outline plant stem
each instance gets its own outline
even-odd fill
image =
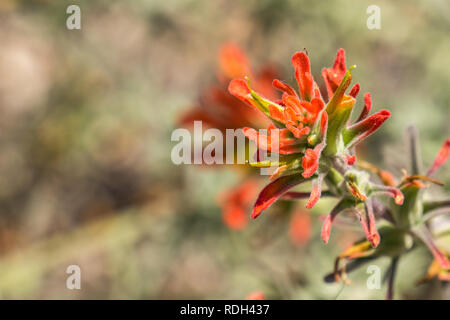
[[[389,269],[388,288],[386,296],[386,300],[393,300],[394,296],[394,284],[396,272],[397,267],[399,259],[399,256],[393,258]]]

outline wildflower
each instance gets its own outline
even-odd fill
[[[441,166],[448,160],[450,153],[450,139],[447,139],[444,143],[442,147],[436,157],[433,163],[427,172],[426,176],[430,176],[434,174],[436,170],[438,170],[440,166]]]
[[[217,72],[217,76],[218,80],[216,84],[209,86],[204,90],[198,103],[182,116],[178,123],[184,126],[192,125],[193,121],[197,120],[201,120],[205,126],[218,129],[224,132],[227,129],[236,129],[248,126],[263,127],[267,125],[267,120],[257,112],[250,109],[244,104],[230,96],[227,91],[227,84],[233,77],[243,77],[250,74],[254,80],[255,87],[269,97],[276,99],[277,93],[271,86],[272,79],[277,73],[273,66],[267,65],[256,72],[252,69],[244,52],[234,44],[228,43],[222,46],[220,50],[218,60],[219,68]]]
[[[273,77],[278,73],[273,66],[267,65],[256,71],[251,67],[246,55],[239,47],[232,43],[228,43],[221,46],[218,58],[217,82],[209,86],[202,92],[201,97],[195,106],[189,109],[179,120],[179,125],[187,127],[193,125],[194,121],[202,121],[203,125],[220,130],[225,134],[227,129],[236,129],[248,126],[259,128],[267,126],[269,122],[265,117],[258,112],[249,108],[245,104],[231,96],[227,91],[227,84],[232,78],[237,77],[251,76],[257,89],[267,96],[276,99],[278,94],[271,84]],[[226,191],[219,197],[219,203],[222,208],[222,215],[224,223],[233,230],[242,230],[248,223],[247,211],[255,194],[258,183],[252,177],[251,181],[243,182],[236,187]],[[246,178],[252,173],[247,170],[239,170]],[[223,155],[225,160],[227,156],[226,149],[224,145]]]
[[[429,281],[433,279],[433,278],[437,278],[441,281],[450,281],[450,269],[446,269],[442,267],[438,260],[434,259],[430,265],[425,276],[425,277],[418,281],[418,285]],[[448,261],[449,258],[450,260],[450,255],[447,253],[445,254]]]
[[[298,94],[291,86],[276,79],[272,82],[273,87],[282,92],[282,97],[279,101],[255,92],[250,86],[251,82],[249,77],[232,80],[229,85],[229,92],[248,105],[264,114],[272,123],[268,128],[266,135],[258,133],[255,129],[246,127],[243,131],[247,138],[256,142],[259,149],[279,154],[279,162],[274,174],[270,177],[273,181],[262,190],[255,203],[251,217],[256,218],[264,210],[292,188],[307,181],[312,181],[312,188],[305,208],[312,208],[321,197],[323,182],[327,184],[330,192],[341,200],[325,221],[322,233],[323,240],[327,242],[330,235],[331,225],[336,215],[343,211],[363,204],[365,214],[360,214],[358,210],[352,210],[361,222],[368,238],[374,247],[378,246],[379,238],[368,198],[374,195],[387,195],[395,198],[397,204],[402,204],[403,196],[399,190],[393,187],[373,185],[368,178],[368,174],[352,168],[356,160],[353,149],[358,144],[378,129],[390,116],[389,111],[384,110],[369,116],[372,103],[370,94],[364,94],[364,107],[356,122],[352,124],[350,118],[360,88],[359,84],[354,85],[346,95],[352,79],[351,71],[355,66],[346,69],[344,49],[339,49],[333,68],[322,69],[322,74],[327,88],[328,100],[324,99],[312,75],[308,55],[303,52],[294,53],[292,60],[298,87]],[[278,139],[278,145],[275,150],[272,143],[273,139]]]
[[[224,223],[232,230],[242,230],[248,223],[248,219],[247,212],[250,207],[254,197],[257,193],[259,186],[257,179],[250,179],[237,186],[221,193],[219,197],[219,202],[222,208],[222,215]]]

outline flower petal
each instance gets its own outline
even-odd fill
[[[290,124],[286,124],[286,126],[292,133],[297,139],[299,139],[303,136],[309,134],[310,130],[310,128],[308,127],[304,127],[299,129],[298,127],[294,127],[294,126]]]
[[[297,185],[308,180],[297,174],[287,176],[283,176],[274,181],[269,184],[262,190],[257,199],[254,206],[251,217],[256,218],[260,215],[262,211],[266,209],[272,204],[287,191]]]
[[[400,189],[394,187],[375,184],[374,183],[371,187],[371,195],[386,195],[392,197],[397,205],[402,205],[404,201],[404,196]]]
[[[242,130],[245,136],[250,140],[254,141],[259,149],[263,150],[277,153],[282,154],[286,154],[299,153],[303,151],[304,147],[300,144],[299,145],[295,139],[286,137],[286,133],[289,133],[288,129],[278,129],[268,130],[269,134],[262,134],[258,131],[252,128],[245,127]]]
[[[380,236],[377,230],[373,209],[370,199],[367,199],[364,205],[365,211],[365,215],[360,214],[357,209],[353,209],[360,221],[364,231],[366,235],[367,240],[370,242],[372,247],[375,248],[377,247],[380,241]]]
[[[269,105],[269,113],[271,118],[277,121],[281,122],[285,121],[284,120],[283,112],[278,109],[280,108],[278,108],[273,105]]]
[[[323,180],[326,175],[326,173],[322,173],[318,175],[318,178],[313,180],[312,183],[312,190],[308,201],[306,205],[306,208],[311,209],[317,202],[321,196],[322,189],[322,184]]]
[[[289,200],[303,199],[307,199],[310,197],[311,193],[309,192],[298,192],[292,191],[290,192],[286,192],[282,197],[282,199]],[[321,192],[321,197],[335,197],[335,196],[331,191],[327,190]]]
[[[432,165],[428,171],[426,175],[429,176],[433,175],[435,171],[447,161],[449,157],[450,153],[450,139],[447,139],[444,143],[437,155]]]
[[[344,130],[343,134],[344,142],[347,148],[351,148],[363,140],[370,135],[380,127],[390,116],[390,112],[386,110],[383,110],[361,121],[354,124],[348,128]]]
[[[352,88],[349,93],[350,96],[354,98],[356,98],[360,90],[360,86],[359,83],[356,83]]]
[[[313,94],[313,84],[314,82],[311,74],[310,63],[308,56],[305,52],[298,52],[293,55],[292,59],[292,63],[295,69],[295,73],[296,79],[298,83],[300,93],[303,100],[310,101]]]
[[[254,104],[254,100],[251,96],[251,92],[248,84],[245,80],[241,79],[235,79],[231,80],[228,87],[228,91],[233,95],[251,106],[255,106]]]
[[[346,157],[346,161],[348,165],[353,166],[356,161],[356,155],[347,155]]]
[[[271,118],[269,110],[269,106],[271,105],[276,108],[278,108],[281,112],[283,109],[283,107],[276,104],[276,103],[269,100],[261,96],[250,88],[248,82],[242,79],[234,79],[229,83],[228,90],[229,92],[236,97],[251,106],[257,109],[270,118]]]
[[[246,56],[242,50],[236,45],[231,43],[227,43],[221,47],[219,54],[219,64],[221,72],[229,79],[239,78],[251,75],[250,65]]]
[[[333,95],[339,86],[343,79],[346,71],[345,56],[345,52],[342,48],[338,50],[336,58],[334,64],[332,68],[324,68],[322,71],[322,76],[325,82],[327,88],[328,98],[331,99]]]
[[[310,177],[317,171],[319,163],[320,149],[320,144],[313,149],[308,149],[306,150],[305,155],[302,159],[302,165],[304,170],[302,174],[304,178],[308,178]]]
[[[364,96],[364,101],[365,103],[363,108],[356,122],[358,122],[366,118],[370,112],[372,106],[372,102],[370,93],[365,93]]]
[[[274,79],[272,83],[273,87],[292,96],[297,96],[296,92],[295,91],[292,87],[285,83],[277,79]]]

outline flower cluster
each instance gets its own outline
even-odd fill
[[[345,209],[355,208],[359,204],[365,204],[366,214],[361,214],[358,210],[354,211],[360,219],[367,237],[375,248],[379,242],[379,237],[368,197],[377,194],[384,194],[394,197],[398,204],[402,204],[403,196],[399,190],[393,187],[373,184],[369,181],[367,173],[352,168],[356,160],[353,148],[379,128],[390,115],[389,111],[383,110],[369,116],[372,103],[369,92],[364,95],[364,106],[355,123],[351,124],[351,117],[360,88],[360,84],[356,84],[346,93],[351,83],[352,77],[351,71],[354,67],[346,69],[344,49],[339,49],[333,68],[322,69],[322,75],[326,84],[328,99],[324,99],[312,75],[308,55],[304,52],[298,52],[291,58],[298,86],[299,94],[289,85],[278,80],[272,82],[273,87],[282,92],[282,99],[275,101],[263,96],[250,88],[249,79],[233,79],[229,85],[229,92],[252,107],[258,109],[272,121],[267,131],[268,135],[263,135],[253,128],[243,128],[244,133],[250,140],[254,140],[260,149],[279,154],[279,163],[269,163],[268,166],[278,166],[271,178],[273,181],[262,190],[253,209],[252,218],[256,217],[290,189],[295,186],[307,181],[312,181],[312,189],[306,207],[311,209],[322,195],[322,184],[325,180],[329,186],[328,192],[342,199],[331,212],[324,223],[322,236],[324,241],[328,242],[332,223],[337,214]],[[279,144],[272,143],[275,136]],[[256,164],[263,167],[263,162]]]
[[[245,104],[231,96],[227,91],[227,85],[232,78],[250,75],[254,80],[256,88],[268,97],[276,98],[277,94],[276,90],[271,86],[271,82],[277,73],[276,69],[268,64],[255,71],[251,66],[246,55],[239,47],[232,43],[227,43],[221,46],[218,56],[217,80],[203,90],[197,103],[186,111],[179,120],[178,124],[185,127],[192,127],[195,121],[202,121],[202,125],[221,130],[224,134],[227,129],[238,129],[246,126],[261,127],[268,125],[266,118],[258,112],[248,108]],[[238,185],[222,192],[218,199],[219,204],[222,209],[223,222],[232,230],[242,230],[247,224],[248,220],[246,212],[251,205],[252,199],[257,191],[258,185],[257,181],[254,177],[247,181],[252,172],[248,170],[240,170],[246,176]],[[227,156],[224,148],[223,157]]]
[[[251,77],[254,88],[270,99],[275,99],[282,97],[272,85],[272,79],[279,73],[273,65],[267,64],[257,70],[252,68],[245,53],[236,45],[232,43],[225,43],[220,49],[218,56],[218,62],[217,81],[203,90],[200,99],[195,105],[182,115],[178,122],[180,126],[189,127],[193,126],[194,121],[202,121],[202,125],[221,130],[224,134],[227,129],[236,129],[248,126],[255,128],[262,128],[270,124],[266,117],[257,110],[249,108],[246,104],[236,99],[227,92],[227,85],[233,78],[238,77],[242,78],[246,76]],[[223,220],[226,226],[235,231],[244,229],[247,225],[249,220],[247,212],[252,205],[253,199],[259,192],[261,177],[255,169],[240,166],[236,166],[244,178],[234,186],[221,192],[218,198],[218,203],[221,207]],[[301,210],[296,210],[292,215],[290,226],[290,237],[294,245],[302,246],[309,240],[311,224],[310,217]],[[224,158],[227,155],[224,150]]]
[[[435,259],[424,280],[437,276],[442,280],[448,280],[450,266],[448,254],[438,247],[427,222],[436,216],[450,211],[450,200],[424,202],[423,194],[428,182],[440,185],[432,176],[441,165],[448,159],[450,151],[450,139],[446,141],[426,175],[422,175],[417,154],[416,139],[412,138],[412,166],[410,176],[406,172],[398,184],[392,174],[364,161],[356,161],[355,146],[377,130],[390,116],[390,112],[385,109],[369,116],[372,105],[370,93],[364,93],[364,104],[359,116],[351,117],[361,85],[356,84],[349,90],[352,79],[351,71],[354,67],[346,68],[344,49],[339,49],[333,67],[322,69],[322,76],[326,86],[327,100],[323,96],[312,75],[309,58],[305,52],[298,52],[291,57],[299,92],[280,80],[273,80],[272,86],[282,92],[281,99],[276,100],[259,93],[251,88],[249,77],[233,79],[228,88],[230,93],[266,116],[271,122],[264,134],[248,126],[242,129],[248,139],[255,141],[259,149],[278,154],[279,161],[275,163],[260,158],[255,165],[259,167],[275,167],[270,183],[260,192],[254,205],[251,217],[256,218],[278,199],[307,199],[306,208],[312,208],[323,195],[338,198],[338,202],[326,217],[322,229],[322,238],[325,243],[329,241],[332,223],[341,212],[352,212],[360,222],[366,237],[350,246],[336,259],[335,270],[331,275],[332,280],[346,279],[345,267],[339,263],[343,260],[353,260],[353,266],[381,256],[388,256],[392,258],[389,281],[388,298],[392,298],[394,276],[399,257],[422,242],[429,248]],[[310,193],[290,191],[293,187],[308,181],[312,181],[312,189]],[[374,174],[381,183],[372,182]],[[387,196],[393,199],[379,199],[379,196]],[[328,188],[322,191],[323,182]]]
[[[219,68],[217,72],[217,81],[213,84],[206,87],[202,92],[199,101],[184,114],[179,121],[179,125],[188,126],[192,125],[194,121],[202,121],[204,125],[224,131],[227,129],[237,129],[247,126],[264,127],[268,123],[264,116],[250,109],[244,104],[230,96],[227,91],[227,85],[231,79],[238,77],[251,76],[254,81],[256,88],[262,92],[265,96],[276,99],[277,93],[271,85],[271,82],[278,72],[273,66],[267,65],[255,72],[251,67],[246,56],[242,50],[232,43],[227,43],[222,46],[219,53],[218,62]]]

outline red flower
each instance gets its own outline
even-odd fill
[[[219,58],[219,62],[220,72],[218,76],[219,78],[223,77],[226,79],[232,79],[238,77],[242,77],[248,75],[252,73],[249,62],[247,57],[240,48],[235,45],[231,43],[227,43],[222,46],[220,51]]]
[[[429,169],[426,175],[429,176],[433,175],[435,171],[447,161],[449,157],[450,151],[450,139],[447,139],[438,153],[432,165]]]
[[[220,195],[218,200],[222,208],[222,214],[224,223],[231,229],[236,230],[241,230],[246,227],[248,220],[247,213],[255,196],[257,193],[259,186],[257,179],[249,179],[240,185],[224,192]]]
[[[237,129],[245,126],[264,127],[268,125],[267,120],[259,112],[255,112],[239,101],[230,96],[227,91],[227,84],[233,78],[251,75],[254,82],[255,87],[269,97],[273,99],[277,99],[277,92],[272,88],[271,83],[273,78],[277,73],[272,66],[268,65],[264,67],[257,72],[253,71],[244,52],[238,47],[231,42],[222,46],[219,53],[218,62],[219,66],[218,75],[218,83],[209,86],[202,93],[198,103],[181,117],[179,123],[184,126],[191,126],[195,120],[201,120],[205,126],[218,129],[224,132],[227,129]]]
[[[300,175],[295,175],[295,174],[281,177],[267,185],[259,194],[257,199],[254,205],[251,217],[256,219],[262,211],[266,209],[291,188],[305,181]]]
[[[347,70],[345,62],[345,53],[344,49],[339,49],[333,66],[332,68],[326,68],[322,69],[322,75],[324,79],[327,88],[328,98],[331,99],[334,93],[341,83],[344,77]]]
[[[360,87],[357,83],[346,96],[345,92],[352,79],[350,70],[346,71],[344,50],[340,48],[333,67],[322,71],[328,92],[329,100],[326,104],[311,73],[310,62],[306,53],[298,52],[293,55],[292,61],[299,90],[299,94],[287,84],[275,79],[272,83],[273,87],[283,92],[281,100],[272,100],[268,97],[259,94],[250,88],[250,79],[233,79],[229,85],[229,92],[250,106],[266,115],[272,122],[266,133],[261,133],[252,128],[244,128],[243,131],[247,138],[256,142],[258,148],[280,154],[280,164],[270,179],[276,179],[261,192],[254,206],[252,217],[255,218],[289,189],[311,178],[313,186],[306,208],[312,208],[321,196],[322,182],[330,169],[330,161],[340,157],[350,166],[355,163],[356,157],[350,154],[350,149],[375,131],[391,115],[386,109],[368,117],[372,102],[369,94],[365,94],[365,106],[356,123],[352,125],[348,123]],[[357,184],[348,190],[361,201],[365,201],[366,197],[360,193]]]
[[[290,226],[290,238],[293,244],[299,246],[303,246],[309,241],[311,234],[311,219],[309,215],[305,212],[300,210],[293,214],[291,219]]]
[[[299,52],[293,56],[292,61],[294,66],[301,95],[303,99],[299,98],[294,89],[278,80],[274,80],[272,83],[274,87],[284,92],[281,100],[276,103],[261,97],[252,90],[250,88],[247,82],[241,79],[235,79],[230,82],[229,89],[230,93],[251,106],[263,112],[276,123],[281,123],[286,128],[282,132],[283,137],[280,140],[280,153],[285,154],[298,153],[305,149],[299,146],[304,139],[311,133],[319,114],[324,109],[324,103],[320,95],[317,84],[313,81],[310,71],[309,60],[305,53]],[[244,133],[248,132],[247,138],[257,141],[256,136],[252,130],[244,129]],[[297,145],[297,148],[291,146],[288,151],[282,147],[286,145]],[[326,119],[321,127],[322,131],[326,126]],[[268,150],[266,145],[258,145],[263,149]],[[320,132],[323,139],[323,132]]]
[[[434,259],[430,265],[427,271],[427,273],[425,277],[418,282],[421,283],[427,282],[437,277],[439,280],[444,281],[450,281],[450,270],[442,267],[438,260]],[[446,256],[448,260],[450,259],[450,255],[446,253]]]

